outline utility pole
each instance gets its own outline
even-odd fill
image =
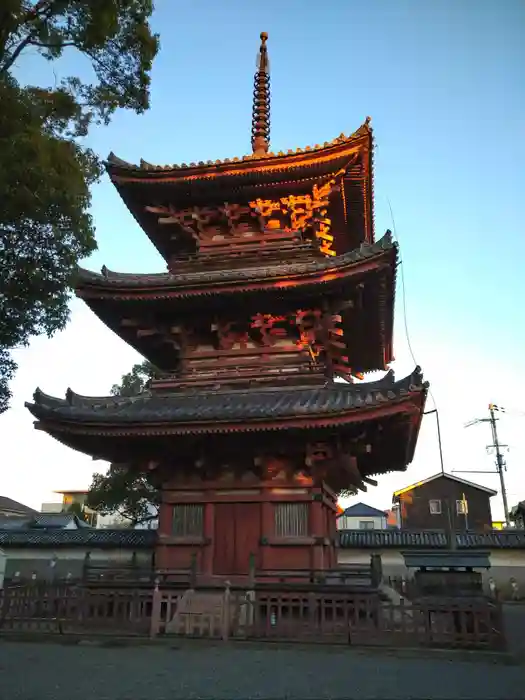
[[[506,464],[502,452],[502,448],[508,448],[508,445],[504,445],[499,442],[497,430],[497,419],[494,412],[505,412],[505,409],[491,403],[488,407],[489,411],[489,418],[476,419],[466,424],[465,427],[469,427],[476,424],[489,422],[491,426],[492,438],[492,444],[487,447],[487,451],[495,453],[496,459],[496,471],[468,471],[452,470],[459,473],[498,473],[500,480],[501,490],[504,512],[505,523],[508,528],[510,522],[504,473],[506,470]]]
[[[496,418],[494,414],[495,410],[501,410],[493,404],[489,404],[490,421],[493,440],[493,445],[488,447],[495,449],[496,459],[496,465],[500,480],[502,497],[504,510],[504,515],[506,524],[508,527],[510,523],[506,489],[504,476],[504,472],[506,469],[505,461],[501,452],[501,447],[507,447],[507,445],[500,445],[497,432]]]

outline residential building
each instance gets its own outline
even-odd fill
[[[386,529],[387,525],[387,517],[386,512],[375,508],[360,502],[345,509],[337,519],[337,530],[349,530],[360,529],[373,530]]]
[[[73,512],[78,515],[82,515],[83,519],[90,525],[97,528],[122,528],[131,526],[131,521],[123,517],[117,513],[111,513],[106,515],[102,515],[91,509],[86,506],[88,490],[63,490],[54,492],[62,496],[62,502],[53,502],[43,503],[41,509],[41,513],[50,513]],[[137,525],[136,529],[157,529],[157,520],[155,519],[146,523]],[[152,510],[152,515],[156,514]]]
[[[398,509],[400,528],[407,530],[447,530],[451,528],[457,531],[471,531],[478,532],[492,530],[492,520],[490,499],[498,492],[450,474],[440,473],[399,490],[393,493],[394,508]]]
[[[0,496],[0,517],[27,517],[36,513],[37,511],[8,497]]]

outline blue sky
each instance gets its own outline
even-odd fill
[[[161,50],[153,68],[151,110],[144,116],[119,112],[109,127],[98,128],[89,138],[90,145],[104,157],[111,151],[131,162],[176,163],[240,156],[249,152],[252,84],[260,31],[268,31],[272,87],[272,151],[317,144],[355,130],[370,114],[377,144],[375,163],[376,235],[393,226],[389,203],[392,208],[403,261],[409,338],[415,358],[431,383],[441,418],[446,469],[490,469],[493,461],[484,454],[491,437],[487,426],[463,429],[464,422],[484,415],[490,401],[524,412],[525,383],[520,353],[525,345],[525,327],[523,310],[525,238],[521,205],[525,190],[525,4],[519,0],[476,0],[425,2],[414,0],[334,0],[322,6],[309,0],[267,0],[264,5],[236,0],[157,0],[153,23],[161,38]],[[0,428],[15,468],[1,470],[0,493],[38,506],[55,489],[88,486],[93,469],[105,469],[33,430],[31,415],[22,407],[38,384],[46,392],[62,395],[68,386],[83,394],[103,394],[139,358],[77,301],[72,302],[72,324],[52,340],[40,338],[16,355],[21,368],[14,384],[13,408],[0,418]],[[164,263],[129,214],[106,177],[94,190],[93,205],[99,249],[84,265],[97,270],[105,263],[110,269],[142,272],[164,270]],[[415,461],[406,474],[381,477],[380,486],[359,498],[376,507],[388,507],[393,489],[437,472],[439,463],[433,416],[424,421]],[[520,470],[525,462],[525,416],[510,415],[501,422],[502,439],[510,444],[508,480],[509,502],[525,499],[525,490],[520,490]],[[407,345],[401,287],[398,283],[394,367],[399,376],[409,373],[415,365]],[[24,55],[16,66],[21,81],[53,84],[53,67],[34,55]],[[78,72],[90,76],[84,58],[68,53],[54,70],[58,77]],[[495,474],[464,474],[465,478],[498,488]],[[499,498],[494,499],[495,516],[501,516]]]

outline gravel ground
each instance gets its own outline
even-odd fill
[[[150,700],[202,698],[226,699],[277,698],[302,699],[319,698],[388,699],[464,700],[521,699],[525,697],[525,667],[486,660],[458,660],[449,655],[402,658],[382,653],[344,649],[319,649],[202,647],[187,649],[164,647],[106,647],[7,642],[0,643],[0,699],[5,700]]]

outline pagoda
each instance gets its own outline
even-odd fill
[[[36,419],[35,426],[77,451],[138,471],[148,471],[161,492],[156,568],[165,571],[186,570],[194,561],[203,580],[246,576],[250,570],[270,578],[273,572],[321,571],[336,567],[336,503],[339,492],[365,490],[375,475],[405,470],[413,457],[428,389],[419,369],[398,382],[388,369],[392,359],[393,312],[398,250],[389,232],[376,241],[373,217],[373,137],[369,118],[355,133],[309,148],[277,153],[270,152],[270,81],[266,34],[262,33],[253,95],[252,153],[240,158],[167,166],[128,163],[111,154],[106,163],[108,175],[129,210],[167,263],[166,273],[134,274],[79,269],[75,292],[103,322],[160,370],[145,392],[133,397],[85,397],[68,390],[65,399],[51,397],[37,389],[28,408]],[[387,372],[379,381],[363,381],[366,373],[379,370]]]

